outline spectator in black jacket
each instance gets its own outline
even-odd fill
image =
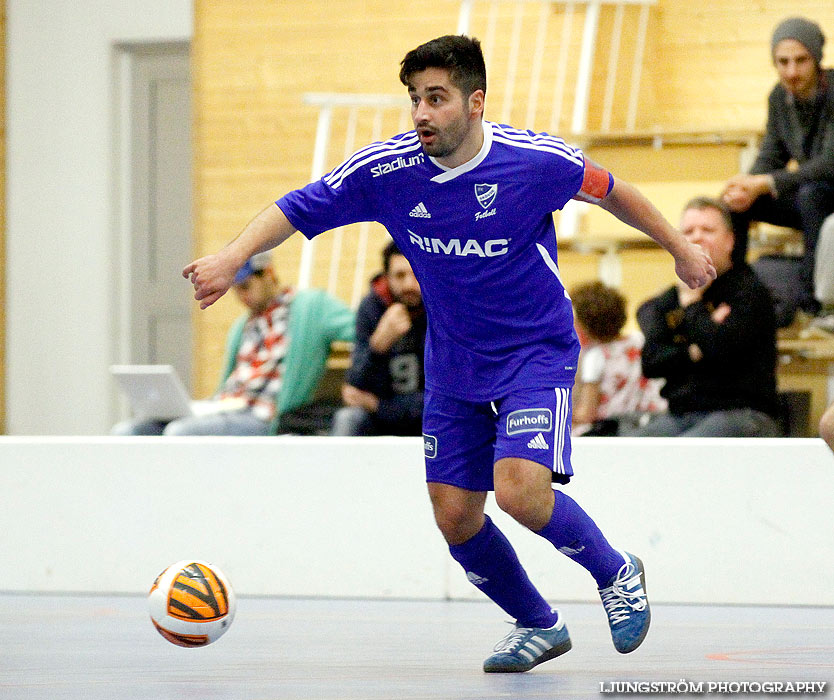
[[[642,436],[732,437],[778,436],[776,381],[776,326],[772,301],[768,291],[746,263],[733,259],[734,237],[729,210],[721,201],[706,198],[697,198],[686,204],[679,227],[688,240],[701,246],[710,254],[718,276],[710,283],[694,290],[679,284],[645,303],[637,310],[637,320],[645,336],[641,362],[645,376],[666,379],[660,394],[668,400],[669,412],[653,418],[647,425],[627,434]]]
[[[346,383],[342,388],[342,398],[345,405],[335,413],[331,430],[331,435],[421,435],[424,385],[423,358],[425,344],[426,320],[420,288],[408,261],[392,240],[382,252],[383,271],[372,280],[371,289],[359,306],[356,321],[356,336],[351,367],[346,374]]]

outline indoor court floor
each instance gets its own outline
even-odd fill
[[[170,645],[151,627],[144,597],[0,594],[0,699],[55,700],[66,698],[93,700],[280,700],[457,700],[591,698],[647,694],[630,692],[626,682],[651,682],[703,684],[701,696],[718,695],[719,687],[709,692],[709,682],[825,682],[827,696],[834,680],[834,608],[786,607],[729,607],[653,605],[652,630],[641,648],[626,657],[614,651],[601,605],[573,603],[560,606],[574,642],[572,651],[525,674],[483,674],[481,664],[494,645],[510,628],[500,610],[488,603],[240,598],[234,623],[224,637],[208,648],[184,649]]]

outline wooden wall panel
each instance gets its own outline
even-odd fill
[[[301,102],[303,93],[328,91],[394,93],[402,91],[397,77],[399,61],[406,49],[456,28],[456,3],[434,3],[431,11],[417,11],[411,3],[374,0],[332,0],[326,3],[295,0],[197,0],[195,10],[194,76],[195,82],[195,252],[200,255],[214,250],[232,238],[255,213],[288,190],[309,181],[317,111]],[[195,311],[195,386],[200,394],[212,392],[219,371],[225,328],[243,308],[231,297],[206,312]],[[294,283],[301,240],[291,240],[275,258],[281,279]]]
[[[420,6],[403,0],[196,0],[194,52],[195,118],[195,253],[212,252],[232,238],[255,213],[286,191],[309,181],[317,110],[302,103],[304,92],[401,93],[397,75],[401,55],[417,44],[456,28],[457,2],[445,0]],[[769,56],[769,38],[776,22],[799,11],[794,0],[660,0],[651,10],[637,130],[759,129],[764,125],[766,95],[776,80]],[[678,149],[667,149],[649,158],[610,154],[611,160],[658,196],[669,198],[657,204],[672,217],[691,187],[711,190],[733,169],[726,153],[711,152],[708,158]],[[205,312],[195,311],[195,387],[204,395],[214,389],[226,327],[242,309],[231,296]],[[643,251],[632,251],[623,289],[634,301],[651,292],[644,283],[649,271],[671,268]],[[800,12],[819,21],[830,38],[834,36],[834,0],[803,1]],[[280,277],[294,283],[301,240],[292,240],[275,256]],[[487,117],[496,120],[501,86],[500,75],[491,75]],[[495,40],[498,46],[510,31],[510,20],[504,20]],[[603,47],[597,57],[596,77],[608,53]],[[614,129],[624,124],[622,110],[614,114]],[[580,277],[595,269],[583,259]],[[693,166],[692,174],[681,176],[683,162]],[[594,81],[594,100],[599,100],[600,80]],[[342,159],[333,152],[328,167]],[[555,73],[555,66],[548,65],[544,72]]]
[[[648,126],[658,125],[682,129],[713,127],[728,128],[763,127],[766,113],[766,96],[776,79],[770,56],[770,38],[775,25],[784,18],[801,14],[818,22],[829,39],[834,38],[834,0],[810,0],[798,3],[794,0],[727,0],[721,3],[710,0],[658,0],[649,31],[651,54],[647,66],[654,96],[655,115],[642,115]]]

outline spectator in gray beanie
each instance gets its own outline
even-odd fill
[[[821,306],[815,297],[813,279],[817,242],[822,222],[834,209],[834,71],[821,67],[824,36],[818,24],[806,18],[794,17],[783,20],[775,29],[771,41],[771,56],[780,81],[769,94],[766,131],[757,157],[749,173],[737,175],[728,181],[721,197],[732,213],[737,245],[742,252],[746,251],[749,224],[755,221],[796,228],[803,232],[804,254],[791,275],[796,308],[815,315]]]
[[[782,21],[774,31],[771,43],[771,54],[774,55],[777,45],[782,41],[788,39],[796,40],[806,48],[819,67],[821,63],[823,46],[825,42],[825,38],[818,24],[802,17],[794,17]]]

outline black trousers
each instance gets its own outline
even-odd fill
[[[800,307],[807,311],[814,311],[819,306],[814,297],[813,274],[817,243],[820,229],[825,218],[834,211],[834,182],[823,180],[805,182],[797,188],[781,194],[776,198],[766,195],[759,197],[747,211],[733,214],[733,224],[736,237],[735,257],[739,260],[746,256],[749,224],[753,221],[764,222],[799,229],[804,233],[804,253],[798,283],[801,287],[801,298]]]

